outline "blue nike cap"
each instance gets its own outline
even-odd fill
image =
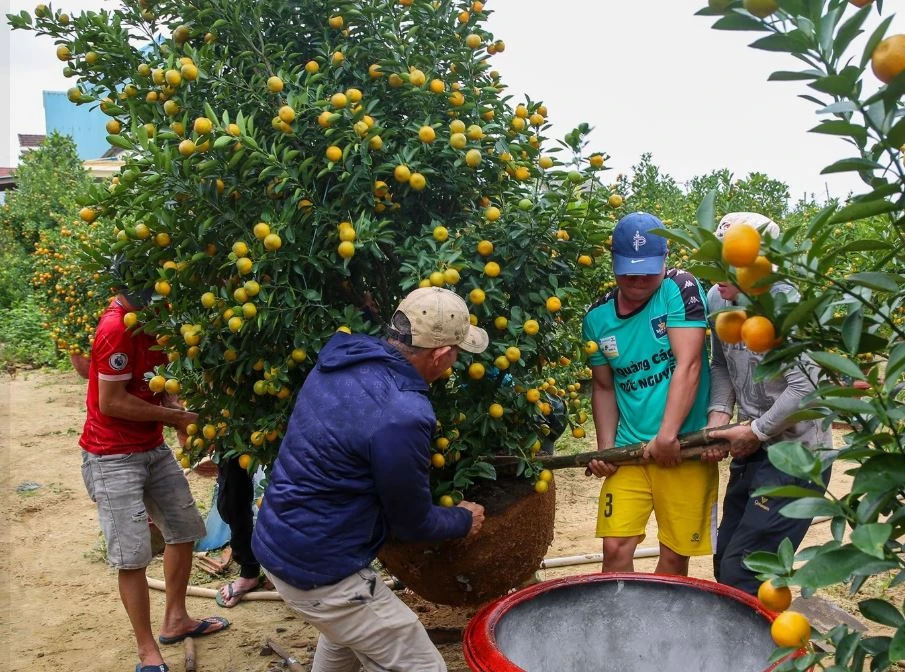
[[[655,216],[645,212],[636,212],[627,215],[620,219],[613,230],[611,247],[614,275],[654,275],[663,272],[667,251],[667,241],[664,237],[650,233],[653,229],[665,229],[662,221]]]

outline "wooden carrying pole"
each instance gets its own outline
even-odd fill
[[[283,660],[290,672],[304,672],[304,669],[297,659],[291,657],[285,649],[271,639],[267,639],[267,645],[277,656]]]
[[[185,672],[197,672],[196,661],[196,651],[194,639],[189,637],[184,640],[185,662]]]
[[[602,460],[616,464],[644,464],[643,453],[647,444],[643,442],[617,448],[567,455],[539,456],[534,459],[548,470],[576,467],[585,468],[591,460]],[[686,459],[699,456],[709,447],[727,442],[710,436],[713,431],[730,429],[745,423],[735,423],[713,428],[706,428],[699,431],[678,436],[681,458]],[[513,456],[493,456],[492,461],[495,466],[517,465],[523,458]]]

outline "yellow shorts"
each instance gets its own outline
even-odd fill
[[[718,487],[717,463],[686,460],[676,467],[662,467],[656,464],[621,466],[615,474],[604,479],[600,493],[596,533],[598,537],[643,537],[651,512],[655,512],[658,528],[658,541],[682,556],[711,555],[715,546]]]

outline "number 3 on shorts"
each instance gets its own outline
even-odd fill
[[[608,518],[612,516],[613,510],[613,493],[605,493],[604,510],[604,517]]]

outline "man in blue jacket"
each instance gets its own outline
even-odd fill
[[[389,670],[446,671],[445,663],[415,614],[392,592],[369,566],[389,535],[402,541],[436,541],[478,533],[484,519],[483,506],[466,501],[451,509],[434,505],[429,487],[430,443],[437,421],[428,397],[429,384],[440,377],[456,360],[460,349],[479,354],[488,346],[487,332],[471,325],[465,301],[449,290],[431,287],[414,290],[401,302],[391,321],[385,341],[367,335],[336,333],[319,353],[318,362],[300,391],[266,491],[253,536],[253,551],[285,602],[321,632],[311,672],[343,672]]]

